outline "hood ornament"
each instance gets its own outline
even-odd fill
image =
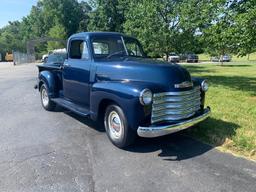
[[[177,88],[184,88],[193,87],[193,82],[187,81],[185,81],[179,84],[175,84],[174,87]]]

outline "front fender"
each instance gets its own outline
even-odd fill
[[[193,77],[191,78],[192,80],[194,85],[199,86],[201,86],[201,83],[206,79],[198,77]]]
[[[40,87],[43,82],[47,87],[49,92],[49,96],[51,97],[55,97],[56,89],[56,82],[55,77],[53,73],[49,71],[43,71],[39,73],[39,78],[38,76],[39,80],[39,89],[40,91]]]
[[[144,84],[140,83],[117,82],[100,82],[96,83],[92,86],[91,99],[91,106],[92,118],[96,120],[100,113],[104,113],[103,111],[99,111],[99,108],[102,101],[107,100],[111,101],[115,103],[121,107],[125,114],[127,118],[130,127],[136,130],[141,123],[150,114],[145,110],[151,111],[151,108],[149,109],[144,106],[140,104],[139,99],[140,92],[145,88],[150,88]]]
[[[201,87],[201,83],[205,80],[204,78],[196,77],[192,77],[192,79],[194,86],[200,86],[201,94],[201,109],[203,110],[204,109],[205,101],[205,93],[206,92],[202,91]]]

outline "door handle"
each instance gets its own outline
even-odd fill
[[[64,63],[63,66],[66,67],[70,67],[71,65],[67,63]]]

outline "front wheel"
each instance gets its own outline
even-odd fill
[[[108,106],[105,113],[104,122],[105,129],[109,139],[114,145],[120,148],[123,148],[133,143],[134,140],[136,136],[135,132],[130,128],[129,127],[128,123],[123,111],[119,106],[115,105],[111,105],[109,106]]]
[[[52,101],[51,100],[49,96],[49,94],[45,84],[43,84],[40,89],[41,101],[43,108],[49,111],[53,111],[55,108],[56,104]]]

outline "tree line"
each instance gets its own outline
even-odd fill
[[[256,51],[256,0],[151,0],[92,0],[88,1],[68,0],[39,0],[36,5],[32,7],[28,16],[23,17],[21,21],[12,21],[6,26],[0,29],[0,53],[9,52],[13,50],[26,51],[26,44],[28,40],[35,39],[42,37],[48,37],[60,39],[66,39],[71,35],[78,32],[87,31],[114,31],[123,33],[137,37],[141,41],[146,52],[149,56],[156,57],[162,56],[173,52],[184,53],[188,51],[199,53],[204,52],[214,55],[221,55],[227,53],[242,56],[249,54]],[[36,51],[39,55],[56,48],[60,48],[66,46],[59,42],[54,42],[41,43],[36,46]]]

